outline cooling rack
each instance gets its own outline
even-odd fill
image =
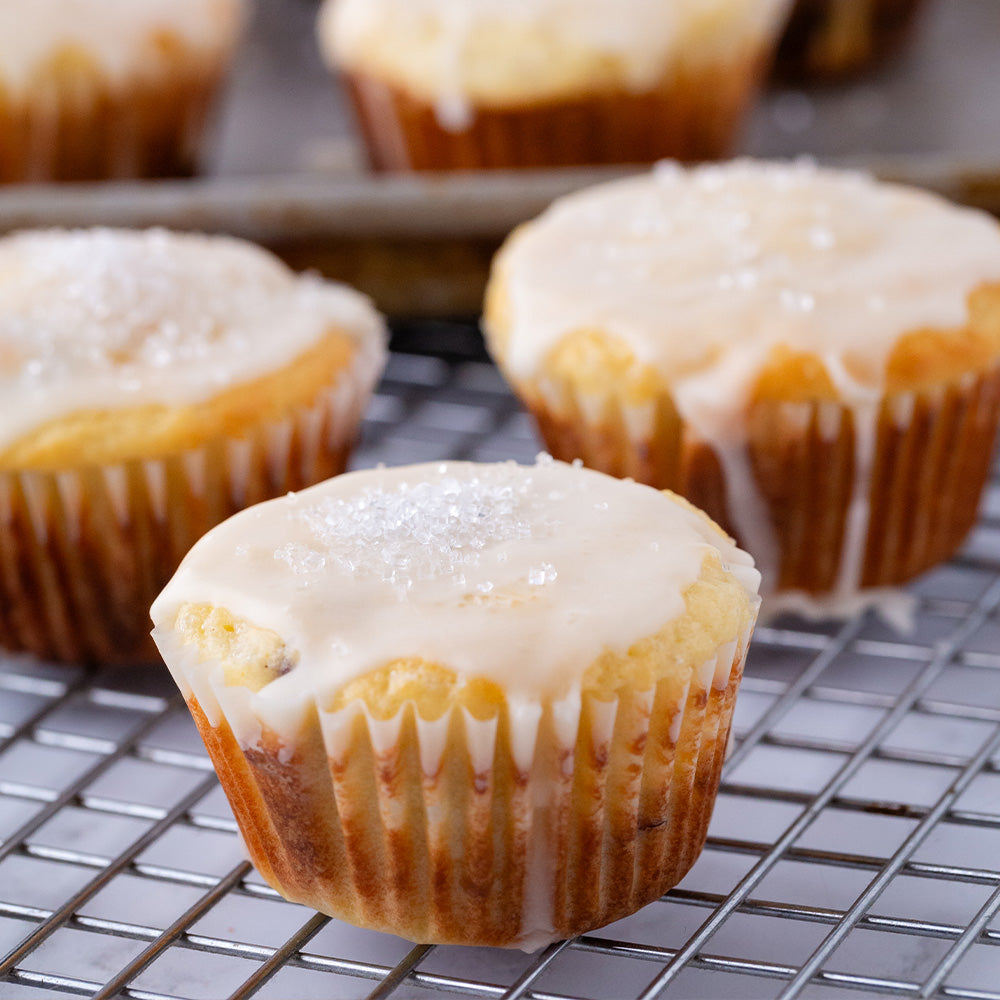
[[[96,672],[0,654],[0,1000],[133,997],[148,1000],[426,998],[450,996],[576,1000],[934,997],[1000,1000],[1000,482],[985,497],[981,522],[956,560],[924,576],[911,589],[917,608],[915,631],[903,636],[871,616],[833,625],[786,618],[758,629],[738,703],[735,747],[726,766],[705,852],[681,885],[634,916],[535,953],[420,945],[346,926],[279,898],[244,860],[234,821],[182,702],[162,667]],[[389,367],[365,423],[355,465],[456,458],[531,460],[539,448],[530,424],[485,357],[473,326],[437,323],[397,328]]]

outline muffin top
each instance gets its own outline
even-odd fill
[[[246,0],[28,0],[0,0],[0,88],[16,93],[37,83],[40,75],[63,69],[70,72],[83,66],[98,70],[116,83],[143,71],[179,42],[189,50],[213,53],[231,46],[245,15]]]
[[[743,639],[754,618],[759,577],[750,559],[702,513],[671,494],[543,457],[533,466],[448,462],[351,473],[238,513],[197,542],[151,609],[160,650],[178,641],[194,649],[194,659],[219,660],[209,678],[255,690],[262,711],[314,698],[323,709],[336,709],[348,698],[365,700],[373,712],[389,716],[413,690],[480,684],[486,707],[473,700],[466,707],[487,713],[501,695],[510,703],[561,696],[585,686],[609,692],[622,682],[649,688],[657,678],[622,675],[635,643],[659,635],[681,664],[714,662],[718,645]],[[443,708],[424,698],[420,711],[433,716]],[[191,675],[177,679],[190,692]]]
[[[682,415],[691,419],[710,408],[738,414],[775,358],[810,358],[835,398],[850,404],[869,400],[884,388],[895,350],[903,335],[942,330],[955,336],[939,350],[942,360],[962,346],[974,355],[986,349],[991,364],[1000,352],[1000,329],[991,345],[963,343],[959,332],[969,323],[970,294],[983,285],[1000,282],[1000,224],[985,213],[957,207],[926,191],[879,182],[862,173],[821,168],[807,162],[774,163],[745,160],[686,169],[664,163],[645,175],[591,188],[560,199],[536,220],[516,230],[496,259],[488,300],[487,327],[504,366],[515,377],[536,378],[570,341],[597,330],[669,387]]]
[[[136,231],[93,229],[26,231],[0,240],[0,454],[28,433],[71,415],[159,406],[176,407],[198,403],[288,364],[334,332],[351,339],[369,367],[376,367],[384,351],[383,323],[366,298],[343,286],[314,277],[296,275],[274,256],[253,244],[231,238],[174,233],[163,230]]]
[[[653,87],[675,61],[724,58],[737,46],[774,34],[789,0],[460,0],[326,0],[317,28],[323,50],[330,63],[370,72],[429,102],[511,103],[625,87],[639,91]]]

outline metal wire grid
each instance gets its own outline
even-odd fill
[[[422,946],[350,927],[278,898],[243,859],[233,819],[184,707],[163,670],[132,668],[90,675],[80,669],[0,656],[0,956],[0,1000],[81,996],[200,1000],[219,998],[417,998],[448,995],[495,998],[614,1000],[664,998],[946,997],[1000,1000],[1000,485],[988,492],[980,525],[958,560],[929,574],[913,588],[920,605],[916,631],[904,638],[869,616],[839,626],[788,619],[758,630],[736,712],[737,745],[728,762],[706,850],[682,885],[629,919],[537,953]],[[356,465],[453,457],[530,459],[538,448],[532,430],[466,328],[440,326],[429,332],[439,357],[412,353],[429,333],[402,334],[366,423]]]

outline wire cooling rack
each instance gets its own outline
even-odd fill
[[[727,765],[705,852],[680,886],[630,918],[536,953],[419,945],[341,924],[277,897],[245,862],[233,819],[191,722],[164,669],[141,667],[99,673],[0,655],[0,1000],[126,996],[151,1000],[421,998],[448,996],[592,1000],[919,997],[1000,1000],[1000,484],[988,490],[980,524],[957,559],[925,576],[911,589],[918,602],[916,630],[903,637],[870,616],[837,625],[787,619],[757,632],[736,712],[737,743]],[[442,324],[397,331],[389,369],[369,413],[355,465],[450,458],[530,460],[539,448],[530,425],[487,360],[471,327]]]

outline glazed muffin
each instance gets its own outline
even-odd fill
[[[654,161],[665,156],[694,160],[728,155],[746,110],[767,70],[789,0],[414,0],[326,0],[318,24],[319,41],[328,62],[339,71],[354,104],[373,168],[386,170],[533,167]]]
[[[87,180],[184,175],[194,170],[211,105],[238,38],[248,4],[243,0],[0,0],[0,182]]]
[[[779,44],[775,60],[775,73],[785,81],[802,82],[843,80],[874,68],[898,51],[915,29],[918,14],[924,5],[922,0],[796,0]]]
[[[989,464],[1000,398],[1000,228],[993,217],[952,205],[929,193],[804,163],[735,162],[686,170],[666,163],[651,173],[572,194],[514,233],[496,258],[486,298],[485,327],[491,351],[528,408],[552,454],[682,493],[713,516],[755,556],[767,593],[784,592],[786,603],[828,612],[850,612],[953,553],[971,527]]]
[[[240,513],[199,541],[153,606],[154,637],[199,726],[254,862],[265,879],[282,894],[339,918],[418,941],[532,947],[610,922],[660,896],[693,865],[705,838],[758,599],[753,563],[706,517],[675,496],[545,458],[535,465],[446,463],[357,472]]]
[[[241,507],[324,479],[342,470],[385,353],[383,324],[367,300],[350,290],[312,277],[298,277],[267,252],[241,240],[155,231],[96,230],[30,231],[0,239],[0,646],[66,660],[104,662],[156,657],[146,626],[149,605],[199,535]]]

